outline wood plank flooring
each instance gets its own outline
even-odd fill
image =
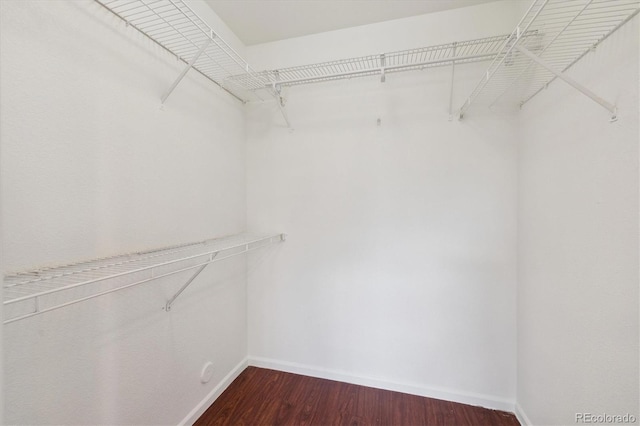
[[[297,426],[310,425],[324,426],[329,425],[405,425],[409,426],[428,425],[474,426],[481,425],[512,426],[520,425],[513,414],[489,409],[344,383],[254,367],[248,367],[207,410],[194,425],[200,426],[211,425],[293,425]]]

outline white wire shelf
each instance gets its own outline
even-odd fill
[[[486,107],[502,109],[516,109],[526,103],[558,77],[573,85],[571,79],[563,75],[566,71],[623,25],[640,12],[640,0],[534,0],[516,28],[508,38],[489,67],[459,111],[460,117],[472,106]],[[615,115],[615,107],[579,85],[574,85],[578,89],[607,108]],[[525,33],[529,37],[521,37]]]
[[[208,264],[219,261],[284,240],[285,234],[250,235],[241,234],[233,236],[155,250],[128,254],[53,267],[6,275],[3,283],[4,305],[4,324],[27,318],[120,290],[188,271],[196,271],[187,282],[167,303],[165,307],[168,311],[173,301]]]
[[[264,81],[264,87],[283,87],[375,75],[379,75],[384,79],[385,74],[397,72],[431,68],[432,67],[445,66],[492,60],[498,53],[510,35],[501,35],[484,38],[379,54],[312,64],[259,72],[256,77]],[[242,74],[231,78],[241,85],[247,85],[250,77]]]
[[[96,1],[167,50],[183,62],[196,70],[243,102],[260,99],[254,89],[263,87],[264,83],[251,68],[248,63],[190,8],[181,0],[96,0]],[[228,77],[241,75],[245,77],[241,84]],[[184,75],[183,73],[163,98],[163,102]]]

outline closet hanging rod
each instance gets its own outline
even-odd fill
[[[54,267],[49,267],[18,273],[6,275],[3,282],[4,298],[5,324],[13,322],[58,309],[114,292],[166,277],[189,271],[281,241],[285,240],[285,234],[272,234],[262,235],[240,234],[233,236],[220,238],[144,252],[127,254]],[[184,289],[186,285],[162,308],[166,309]]]
[[[349,58],[331,61],[263,71],[258,73],[258,77],[264,81],[263,89],[267,89],[336,80],[375,75],[383,77],[387,73],[406,71],[445,66],[486,61],[494,58],[508,39],[509,34],[455,42],[380,54]],[[242,85],[247,76],[239,75],[231,78]]]
[[[328,74],[321,77],[328,80],[332,80],[368,75],[374,75],[378,74],[382,75],[386,72],[402,71],[409,69],[419,69],[430,65],[435,66],[439,65],[444,66],[454,63],[467,62],[493,58],[497,52],[493,52],[483,54],[464,56],[454,56],[454,57],[414,63],[398,65],[384,66],[334,74]],[[319,77],[310,76],[310,77],[286,80],[274,81],[264,86],[266,87],[286,86],[317,81]]]

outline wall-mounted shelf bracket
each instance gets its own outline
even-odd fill
[[[617,110],[616,106],[608,102],[593,92],[571,78],[564,73],[557,70],[547,62],[519,44],[514,47],[521,53],[562,80],[593,100],[609,111],[612,115],[610,121],[615,122],[617,119]]]
[[[380,57],[380,63],[381,65],[380,70],[381,76],[380,80],[383,84],[386,80],[385,70],[386,64],[385,54],[381,54]]]
[[[276,97],[276,102],[288,128],[292,129],[291,123],[290,123],[287,112],[284,105],[284,100],[282,96],[278,93]]]
[[[280,83],[280,77],[278,71],[275,71],[274,73],[276,81],[269,86],[275,99],[278,107],[285,121],[288,128],[292,129],[291,123],[290,123],[287,112],[285,108],[285,100],[282,94],[282,87]]]
[[[186,282],[167,302],[164,309],[167,311],[171,311],[171,306],[177,298],[195,279],[206,267],[208,265],[206,264],[199,267],[194,273]],[[209,260],[213,260],[213,255]]]
[[[567,71],[593,50],[597,46],[640,13],[640,0],[533,0],[522,18],[499,50],[495,57],[459,110],[459,116],[463,117],[472,105],[496,111],[516,111],[548,86],[556,79],[561,79],[605,108],[612,116],[611,121],[616,121],[616,106],[597,95],[567,75]]]
[[[208,264],[234,256],[245,253],[261,246],[253,247],[249,242],[243,245],[234,247],[235,248],[241,247],[241,249],[232,253],[219,258],[216,256],[221,252],[213,252],[209,254],[209,259],[206,263],[199,265],[197,269],[185,283],[167,302],[164,308],[167,312],[171,310],[171,306],[173,303],[200,274],[205,269]],[[279,239],[283,243],[286,239],[286,234],[280,234],[275,237],[270,237],[263,240],[269,243],[272,243],[275,238]]]
[[[450,91],[449,110],[448,108],[449,116],[449,121],[453,121],[453,102],[454,88],[455,66],[455,60],[451,60],[451,82]],[[456,51],[457,43],[453,42],[453,57],[457,56],[456,55]]]
[[[208,38],[202,45],[198,51],[184,68],[176,79],[168,89],[161,97],[161,103],[164,104],[167,99],[173,91],[178,85],[188,72],[193,66],[201,55],[211,43],[213,38],[213,33],[211,33],[211,38]]]
[[[95,0],[100,4],[173,55],[186,66],[175,81],[161,97],[163,104],[189,70],[193,69],[239,100],[245,103],[251,100],[262,100],[262,98],[254,89],[263,88],[265,80],[257,76],[246,61],[203,19],[189,7],[189,0]],[[242,81],[231,79],[242,75]]]

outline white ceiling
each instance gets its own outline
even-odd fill
[[[204,0],[246,45],[251,45],[373,23],[485,3],[494,0]]]

